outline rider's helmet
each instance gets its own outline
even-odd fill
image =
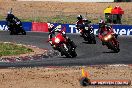
[[[101,28],[105,27],[105,21],[101,19],[99,22],[99,28]]]
[[[14,17],[14,16],[10,10],[7,14],[7,16],[6,20],[11,21]]]
[[[79,20],[83,19],[82,15],[78,15],[77,18]]]
[[[49,33],[50,32],[54,29],[54,25],[53,24],[49,24],[48,29]]]

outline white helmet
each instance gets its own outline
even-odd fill
[[[53,24],[49,24],[48,28],[53,28],[55,26]]]

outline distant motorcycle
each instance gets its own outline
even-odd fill
[[[21,34],[26,35],[26,31],[24,30],[22,26],[22,22],[19,20],[21,19],[19,19],[15,16],[12,14],[12,7],[9,13],[8,11],[8,13],[6,19],[6,24],[10,33],[10,35],[14,35]]]
[[[91,26],[87,27],[83,28],[85,29],[80,29],[80,34],[81,32],[83,39],[84,37],[84,40],[91,44],[96,44],[95,36],[93,32],[93,27]]]
[[[51,38],[52,44],[54,49],[59,51],[60,52],[62,53],[60,54],[67,56],[65,57],[71,58],[72,56],[72,58],[77,56],[77,54],[75,50],[75,48],[74,50],[72,46],[71,48],[71,46],[68,42],[66,38],[63,37],[61,33],[58,33],[54,36],[53,36],[52,40]],[[49,40],[49,42],[50,42],[50,41]]]
[[[108,48],[109,49],[110,49],[117,53],[120,51],[119,47],[119,43],[115,37],[113,33],[105,31],[102,35],[104,36],[100,37],[100,39],[102,42],[102,44],[107,46]]]
[[[26,31],[23,29],[22,24],[21,22],[16,22],[18,23],[11,23],[8,25],[8,29],[10,33],[10,35],[15,35],[19,34],[26,35]]]

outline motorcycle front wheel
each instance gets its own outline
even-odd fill
[[[26,32],[23,28],[21,31],[22,35],[26,35]]]
[[[63,53],[67,58],[71,58],[72,57],[68,51],[69,50],[65,50],[67,49],[63,46],[60,46],[61,53]]]
[[[90,35],[91,37],[92,44],[96,44],[96,42],[94,34],[93,33]]]
[[[108,47],[110,47],[114,52],[118,53],[120,51],[119,47],[114,45],[112,42],[108,42]]]
[[[74,49],[71,53],[72,57],[73,58],[77,56],[77,54],[75,50]]]

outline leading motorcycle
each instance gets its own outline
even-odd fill
[[[59,51],[60,52],[61,52],[62,57],[64,55],[69,58],[71,58],[72,56],[72,58],[77,56],[77,54],[75,50],[69,43],[66,38],[65,39],[61,33],[57,33],[56,35],[55,33],[55,37],[54,35],[50,41],[49,39],[49,43],[53,46],[54,49]]]

